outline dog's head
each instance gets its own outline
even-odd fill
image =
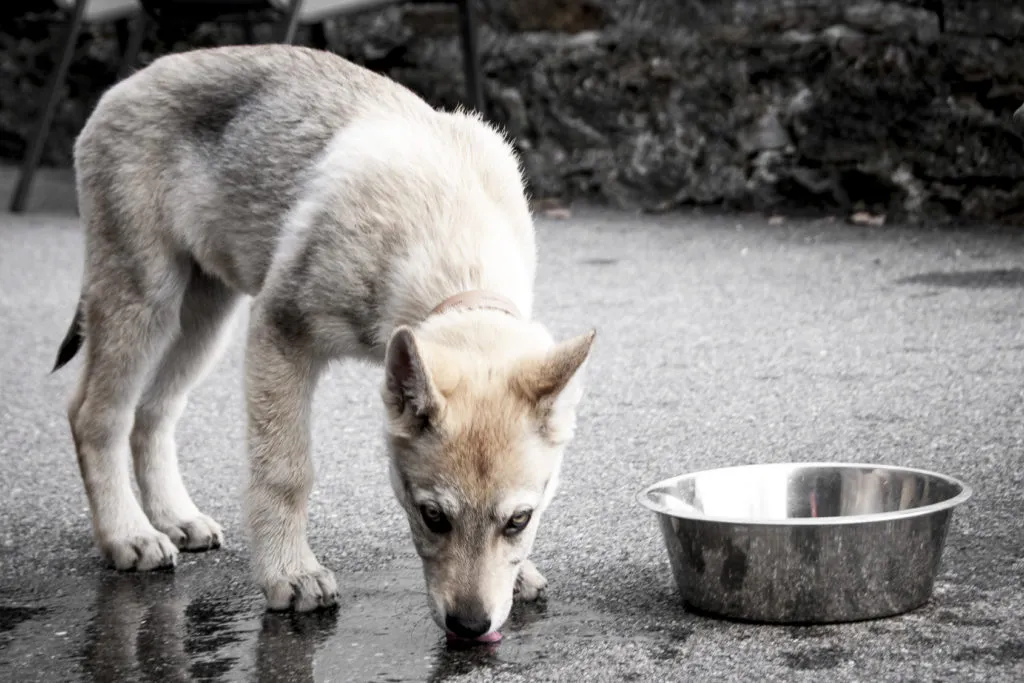
[[[517,575],[532,547],[540,519],[556,490],[563,451],[574,431],[576,408],[582,393],[582,369],[592,346],[593,332],[530,354],[487,354],[422,340],[404,326],[391,335],[386,355],[383,394],[386,410],[392,487],[408,518],[416,550],[422,560],[431,610],[439,627],[463,637],[478,637],[499,629],[510,614]]]

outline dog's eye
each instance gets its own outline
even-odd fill
[[[532,514],[532,510],[523,510],[515,513],[508,520],[504,531],[505,535],[510,536],[517,534],[523,530],[530,522]]]
[[[428,503],[420,506],[421,514],[425,524],[432,532],[439,534],[444,534],[451,530],[451,525],[448,519],[442,510],[436,504]]]

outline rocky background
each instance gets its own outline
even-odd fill
[[[479,0],[488,116],[508,129],[520,147],[534,197],[553,202],[589,201],[656,211],[699,205],[778,212],[810,210],[856,214],[864,221],[991,221],[1024,226],[1024,127],[1011,118],[1024,99],[1024,2],[1005,0]],[[454,107],[462,98],[462,64],[453,6],[418,2],[330,22],[323,33],[300,32],[300,41],[325,41],[331,50],[397,79],[439,106]],[[39,15],[28,19],[0,18],[0,159],[20,159],[60,31]],[[83,34],[44,158],[49,165],[68,165],[73,137],[101,91],[115,80],[118,64],[117,32],[113,26],[94,26]],[[247,40],[242,27],[204,25],[149,31],[140,63],[170,50]],[[271,26],[260,26],[250,38],[269,41]]]

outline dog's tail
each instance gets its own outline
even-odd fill
[[[56,360],[55,366],[51,372],[55,372],[61,368],[66,364],[75,356],[82,346],[84,339],[84,332],[83,328],[84,316],[84,308],[81,300],[77,307],[72,321],[60,346]]]

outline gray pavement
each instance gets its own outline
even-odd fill
[[[44,209],[25,216],[0,215],[0,657],[0,679],[14,681],[141,680],[286,681],[695,681],[712,680],[1009,681],[1024,678],[1024,237],[997,231],[975,233],[855,227],[825,221],[770,224],[758,217],[636,216],[587,210],[563,221],[541,220],[538,315],[564,336],[596,325],[599,334],[577,440],[567,457],[563,485],[541,531],[534,558],[551,582],[546,606],[517,609],[498,648],[449,652],[427,613],[417,562],[388,486],[378,426],[374,368],[338,365],[321,385],[315,420],[319,478],[311,508],[312,545],[339,576],[343,605],[334,616],[264,616],[261,597],[249,581],[239,511],[243,469],[240,330],[227,356],[195,394],[178,433],[185,477],[199,505],[227,528],[228,546],[218,552],[186,556],[174,574],[119,575],[103,568],[90,540],[86,504],[64,418],[64,404],[79,365],[48,374],[78,294],[83,242],[73,215]],[[929,467],[964,479],[975,488],[975,498],[956,512],[934,598],[927,606],[901,617],[847,625],[797,627],[738,624],[691,615],[680,606],[654,519],[633,502],[637,490],[660,478],[703,467],[788,460],[863,461]]]

